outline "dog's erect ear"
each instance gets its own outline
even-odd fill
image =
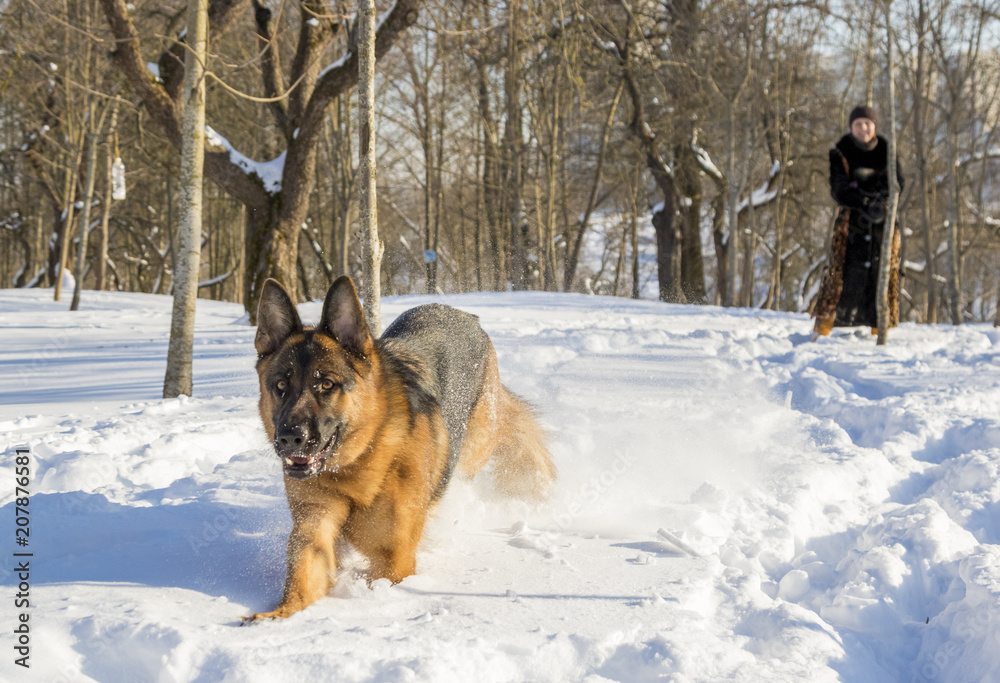
[[[264,356],[276,351],[288,337],[303,330],[302,323],[294,304],[284,288],[275,279],[267,279],[263,286],[259,302],[257,318],[258,326],[255,339],[255,346],[259,356]]]
[[[355,287],[350,277],[342,275],[331,285],[324,303],[321,321],[317,327],[317,331],[333,338],[348,352],[361,357],[367,357],[371,350],[373,342]]]

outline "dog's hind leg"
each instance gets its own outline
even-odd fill
[[[503,493],[519,498],[539,500],[547,496],[554,481],[555,471],[549,452],[545,432],[537,421],[535,410],[526,402],[511,392],[500,382],[495,351],[490,346],[482,392],[471,413],[458,464],[459,471],[465,478],[470,478],[492,461],[492,472],[498,489]]]

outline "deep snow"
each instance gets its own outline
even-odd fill
[[[359,579],[360,558],[351,558],[331,596],[284,622],[238,627],[240,616],[271,608],[280,595],[288,520],[277,461],[269,451],[256,412],[253,333],[237,305],[198,300],[194,398],[160,400],[170,307],[167,297],[85,292],[79,313],[51,301],[51,290],[0,290],[0,517],[3,542],[0,678],[12,681],[775,681],[1000,681],[1000,345],[1000,333],[987,326],[901,326],[880,349],[866,331],[840,330],[817,343],[808,343],[809,319],[799,315],[536,293],[434,297],[478,315],[497,346],[503,381],[539,406],[551,434],[560,479],[552,499],[537,509],[495,497],[486,478],[454,483],[433,517],[418,556],[418,574],[395,586]],[[31,671],[14,666],[15,544],[14,448],[31,448]],[[428,297],[399,297],[384,301],[385,321]],[[305,321],[319,317],[318,302],[300,306]]]

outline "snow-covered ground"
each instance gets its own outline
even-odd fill
[[[497,346],[504,382],[541,407],[560,475],[553,499],[535,509],[494,496],[487,481],[455,482],[435,513],[418,556],[418,574],[396,585],[365,586],[352,557],[330,597],[285,621],[239,627],[239,617],[274,606],[281,589],[288,519],[277,460],[269,451],[256,414],[253,335],[238,305],[198,301],[194,398],[160,400],[170,305],[164,296],[84,293],[81,313],[51,302],[51,291],[0,290],[0,533],[3,537],[0,679],[7,681],[625,681],[987,681],[1000,679],[1000,333],[987,326],[905,326],[891,332],[888,347],[876,348],[867,331],[848,330],[811,344],[805,316],[537,293],[449,296],[442,300],[478,314]],[[18,578],[13,553],[30,551],[30,671],[15,665]],[[16,547],[15,447],[31,449],[30,546]],[[428,298],[408,297],[384,301],[386,320]],[[305,320],[317,319],[319,303],[300,306]]]

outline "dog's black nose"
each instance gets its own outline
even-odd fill
[[[275,435],[274,443],[276,450],[280,453],[299,450],[304,445],[306,438],[303,429],[299,426],[285,427]]]

